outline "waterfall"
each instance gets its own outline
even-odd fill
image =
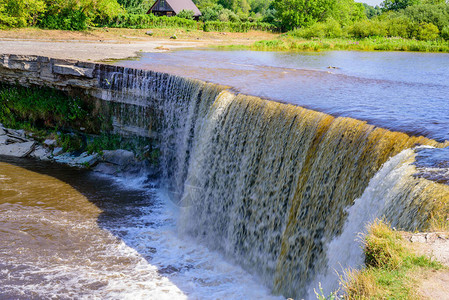
[[[195,238],[256,274],[276,293],[289,297],[300,298],[306,296],[309,285],[326,276],[340,259],[332,256],[344,247],[351,247],[340,240],[346,241],[372,217],[385,216],[395,226],[408,229],[425,227],[432,211],[449,198],[448,187],[412,175],[416,170],[412,164],[414,151],[408,150],[418,145],[442,147],[438,142],[422,137],[414,137],[376,127],[355,119],[337,117],[291,105],[234,93],[222,86],[155,72],[110,67],[108,72],[99,72],[99,78],[109,93],[117,93],[119,97],[138,97],[139,104],[149,108],[157,131],[162,154],[161,163],[164,180],[172,197],[182,208],[179,224],[180,231]],[[378,208],[366,220],[357,218],[360,211],[369,212],[371,205]]]

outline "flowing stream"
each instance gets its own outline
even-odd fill
[[[382,215],[396,227],[411,230],[428,228],[431,214],[448,208],[449,190],[447,183],[448,158],[443,139],[448,135],[431,126],[428,136],[416,136],[379,127],[382,118],[375,118],[373,124],[338,114],[332,115],[291,104],[277,102],[237,93],[217,84],[152,71],[110,66],[96,75],[106,89],[137,108],[121,110],[122,119],[140,122],[142,104],[152,110],[161,151],[161,177],[157,182],[141,178],[117,180],[78,170],[26,161],[6,161],[0,165],[1,194],[0,207],[2,241],[7,241],[0,254],[0,293],[8,298],[154,298],[230,299],[291,297],[314,299],[314,290],[321,281],[327,293],[336,287],[338,278],[334,273],[348,267],[359,267],[363,260],[362,253],[355,239],[369,221]],[[407,116],[384,127],[406,126]],[[383,117],[401,116],[385,107]],[[416,125],[405,132],[419,132],[419,121]],[[420,85],[433,85],[425,79]],[[440,122],[448,121],[445,115]]]

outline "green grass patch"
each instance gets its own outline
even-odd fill
[[[84,130],[87,132],[95,132],[105,124],[103,116],[91,114],[92,110],[86,103],[75,97],[70,97],[64,92],[44,87],[26,87],[4,84],[0,84],[0,123],[9,128],[17,128],[43,130],[54,130],[60,128],[72,128],[76,130]]]
[[[439,270],[445,268],[442,264],[427,257],[416,255],[410,248],[399,232],[392,230],[388,225],[381,221],[377,220],[370,225],[368,233],[365,237],[364,247],[366,268],[359,271],[349,271],[346,275],[346,280],[343,285],[346,292],[346,299],[416,299],[419,295],[416,294],[416,284],[421,274],[426,271],[433,270]]]
[[[449,52],[449,42],[442,40],[428,41],[400,38],[376,37],[372,37],[360,39],[348,38],[314,38],[310,39],[298,38],[287,35],[283,35],[279,39],[258,41],[249,46],[229,46],[230,49],[245,49],[265,51],[311,51],[334,50],[347,50],[370,51],[406,51],[429,52]]]

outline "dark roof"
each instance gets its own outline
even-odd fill
[[[165,0],[177,15],[181,10],[190,10],[194,12],[194,16],[199,16],[202,14],[201,13],[194,3],[190,0]],[[160,0],[157,0],[150,9],[149,12],[151,12],[153,8],[159,1]]]

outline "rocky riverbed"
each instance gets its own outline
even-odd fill
[[[121,176],[145,173],[149,175],[155,175],[157,172],[156,167],[151,165],[147,160],[139,160],[132,151],[120,149],[112,150],[104,150],[99,153],[91,153],[78,151],[72,152],[65,152],[63,148],[58,146],[56,140],[52,139],[47,139],[40,143],[34,139],[32,133],[28,133],[24,130],[20,130],[5,128],[0,123],[0,155],[22,158],[28,157],[30,158],[55,162],[81,168],[90,168],[94,171],[115,176]]]

